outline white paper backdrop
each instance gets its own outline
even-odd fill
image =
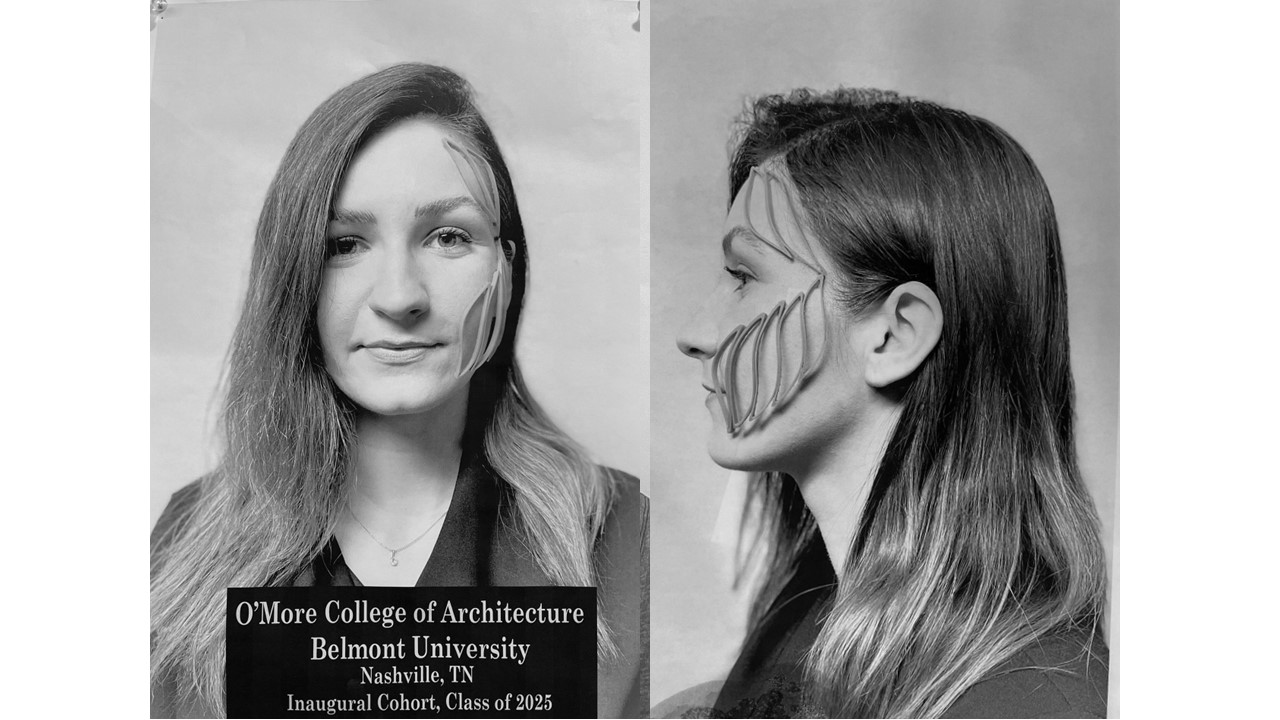
[[[211,469],[217,461],[215,387],[246,286],[254,226],[270,179],[293,133],[316,105],[338,88],[375,70],[404,60],[448,65],[471,81],[511,169],[528,237],[531,271],[517,352],[534,393],[560,425],[602,462],[638,476],[648,493],[649,443],[649,318],[648,47],[634,23],[635,4],[595,0],[434,2],[283,1],[171,4],[154,31],[151,119],[151,520],[155,520],[172,491]]]
[[[1117,4],[1109,2],[1048,3],[990,0],[972,2],[812,0],[784,3],[763,0],[705,0],[695,3],[664,1],[652,3],[653,328],[652,343],[653,489],[652,696],[656,704],[678,690],[726,675],[743,639],[745,615],[741,596],[731,591],[730,546],[713,537],[730,484],[729,473],[713,465],[704,449],[710,420],[703,405],[698,364],[678,353],[674,340],[690,309],[701,301],[721,267],[719,234],[727,202],[727,145],[732,124],[748,97],[805,86],[824,89],[842,85],[887,88],[949,105],[989,119],[1004,128],[1028,150],[1045,177],[1056,205],[1067,267],[1073,368],[1077,386],[1078,446],[1084,474],[1102,517],[1104,544],[1111,551],[1115,495],[1119,354],[1119,29]]]

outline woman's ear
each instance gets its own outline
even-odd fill
[[[915,371],[938,343],[942,332],[943,320],[941,305],[935,293],[925,284],[913,281],[897,286],[874,313],[867,326],[873,334],[865,348],[864,374],[867,383],[873,387],[882,388],[905,378]]]

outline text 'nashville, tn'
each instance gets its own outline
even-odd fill
[[[395,666],[385,669],[379,669],[372,666],[360,666],[361,684],[391,685],[422,684],[444,685],[446,676],[438,669],[434,669],[427,665],[418,665],[411,670],[403,670]],[[474,666],[448,665],[449,683],[466,683],[473,682]]]
[[[311,660],[403,660],[411,656],[416,659],[514,661],[521,666],[525,663],[531,645],[510,640],[503,636],[499,642],[489,643],[467,642],[453,642],[448,635],[441,641],[432,641],[431,636],[413,635],[410,640],[410,647],[406,649],[405,639],[401,638],[393,642],[371,643],[348,642],[346,636],[341,636],[337,642],[331,642],[324,637],[313,636]]]

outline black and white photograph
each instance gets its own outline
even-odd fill
[[[653,431],[654,456],[653,695],[659,717],[1105,717],[1108,697],[1108,618],[1115,479],[1119,346],[1118,7],[1110,3],[712,2],[654,4],[652,13]]]
[[[1266,716],[1276,673],[1273,582],[1280,391],[1275,270],[1280,264],[1276,10],[1237,0],[1202,6],[1087,0],[154,0],[115,3],[4,4],[6,131],[5,535],[5,717],[302,718],[1169,718]]]
[[[152,548],[151,610],[152,716],[395,714],[423,709],[452,716],[547,716],[594,695],[589,717],[637,717],[647,714],[648,235],[647,60],[632,4],[580,1],[536,9],[517,2],[254,2],[171,6],[157,22],[152,92]],[[473,667],[499,694],[447,677],[418,686],[411,654],[396,646],[398,664],[353,665],[351,680],[367,686],[348,699],[309,674],[297,693],[280,691],[245,710],[231,681],[259,649],[237,658],[228,642],[228,587],[484,587],[590,586],[595,589],[589,687],[540,688],[502,708],[516,685],[497,661]],[[379,645],[358,646],[352,625],[340,625],[342,658],[381,659]],[[520,645],[519,667],[571,662],[554,648]],[[279,662],[301,666],[318,660],[304,651]],[[494,593],[481,601],[495,607],[513,600]]]

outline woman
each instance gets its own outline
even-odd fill
[[[730,208],[723,237],[725,274],[680,341],[681,351],[701,362],[712,424],[708,451],[721,466],[753,472],[752,495],[761,514],[753,549],[763,553],[763,572],[743,649],[714,705],[721,716],[954,717],[1105,715],[1107,652],[1100,626],[1106,599],[1105,565],[1096,515],[1075,460],[1065,280],[1056,220],[1047,188],[1030,158],[1009,136],[984,119],[886,92],[847,89],[823,94],[803,90],[757,100],[747,115],[730,167]]]
[[[176,493],[152,534],[152,714],[224,714],[225,592],[226,587],[298,585],[568,585],[598,587],[598,697],[601,716],[635,716],[647,708],[647,505],[634,478],[591,464],[582,450],[556,428],[530,396],[513,355],[529,258],[509,171],[465,81],[446,68],[404,63],[370,75],[338,91],[311,114],[285,153],[259,219],[247,299],[230,350],[222,421],[226,448],[217,471]]]

